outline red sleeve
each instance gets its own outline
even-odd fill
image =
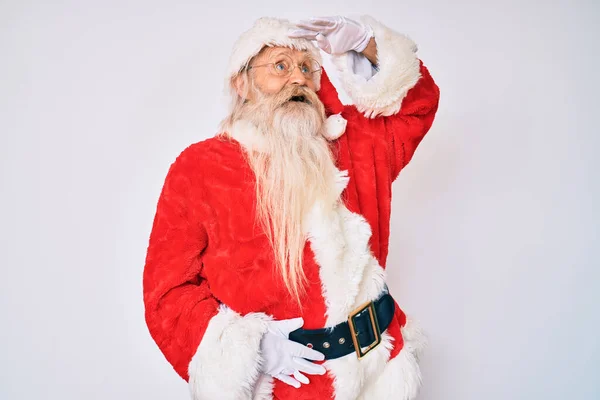
[[[425,66],[420,62],[420,72],[421,76],[414,87],[408,91],[406,96],[403,100],[400,110],[394,115],[383,117],[384,121],[386,141],[391,157],[391,177],[394,181],[401,171],[409,162],[419,144],[431,127],[438,108],[439,96],[439,89]]]
[[[181,155],[170,167],[159,198],[149,242],[143,275],[143,290],[146,320],[150,333],[164,355],[183,379],[188,380],[188,366],[192,357],[196,351],[210,319],[217,314],[218,302],[212,295],[208,284],[202,275],[202,254],[208,242],[207,232],[204,228],[200,209],[192,204],[192,184],[185,166],[185,156]]]

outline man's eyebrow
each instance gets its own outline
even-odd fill
[[[268,55],[267,53],[267,58],[275,57],[280,55],[284,55],[284,54],[292,58],[294,58],[291,52],[291,49],[287,49],[281,48],[283,49],[272,50]],[[302,55],[301,59],[303,60],[310,57],[310,55],[305,51],[301,51]]]
[[[280,55],[285,54],[289,55],[289,50],[285,49],[276,49],[278,50],[273,50],[266,56],[270,58],[271,57]]]

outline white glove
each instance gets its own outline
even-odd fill
[[[324,367],[306,360],[313,360],[320,361],[324,360],[324,355],[317,351],[295,342],[288,339],[290,332],[302,327],[304,322],[302,318],[291,319],[269,322],[269,326],[261,341],[261,353],[264,361],[262,365],[262,372],[298,389],[301,383],[308,384],[309,380],[302,372],[313,375],[323,375],[326,371]]]
[[[327,53],[335,55],[344,53],[353,50],[357,52],[362,52],[367,46],[373,34],[371,27],[345,17],[337,16],[332,17],[320,17],[312,18],[308,21],[302,21],[297,24],[300,29],[292,29],[288,32],[288,36],[295,38],[302,38],[310,40],[316,40],[318,46]]]

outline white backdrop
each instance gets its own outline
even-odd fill
[[[441,104],[434,126],[394,188],[391,244],[388,265],[393,293],[405,310],[419,319],[429,334],[430,344],[422,364],[425,382],[419,400],[600,399],[599,296],[598,203],[599,199],[598,122],[600,7],[595,1],[536,2],[532,1],[375,1],[369,7],[364,0],[246,1],[219,0],[209,6],[198,1],[0,1],[1,262],[0,297],[0,399],[188,399],[187,387],[166,362],[147,332],[143,317],[142,268],[156,203],[168,166],[185,146],[213,135],[225,108],[220,99],[224,70],[233,40],[257,18],[266,15],[296,19],[319,15],[368,13],[400,32],[408,33],[419,45],[419,53],[442,90]]]

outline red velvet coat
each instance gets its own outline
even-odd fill
[[[340,112],[348,122],[345,134],[331,142],[338,170],[335,182],[341,196],[332,215],[326,215],[317,203],[311,213],[303,261],[309,284],[301,311],[288,294],[282,281],[273,271],[273,255],[266,236],[255,222],[254,176],[243,157],[243,150],[252,145],[257,133],[243,125],[231,132],[232,140],[214,137],[192,145],[183,151],[170,168],[159,199],[149,243],[144,274],[144,299],[149,330],[162,352],[181,377],[189,381],[192,396],[196,399],[410,399],[415,397],[421,382],[417,358],[424,341],[419,331],[411,327],[400,307],[383,337],[383,343],[360,361],[355,354],[324,362],[328,373],[323,376],[309,376],[311,383],[295,389],[260,373],[260,340],[269,319],[284,319],[302,316],[308,329],[332,326],[343,321],[358,305],[378,297],[383,289],[388,248],[392,183],[411,159],[417,146],[432,124],[438,103],[439,91],[428,71],[415,55],[416,47],[409,39],[371,21],[378,46],[380,71],[368,81],[352,75],[342,55],[335,60],[354,105],[343,106],[324,72],[319,94],[330,114]],[[367,118],[373,112],[378,116]]]

